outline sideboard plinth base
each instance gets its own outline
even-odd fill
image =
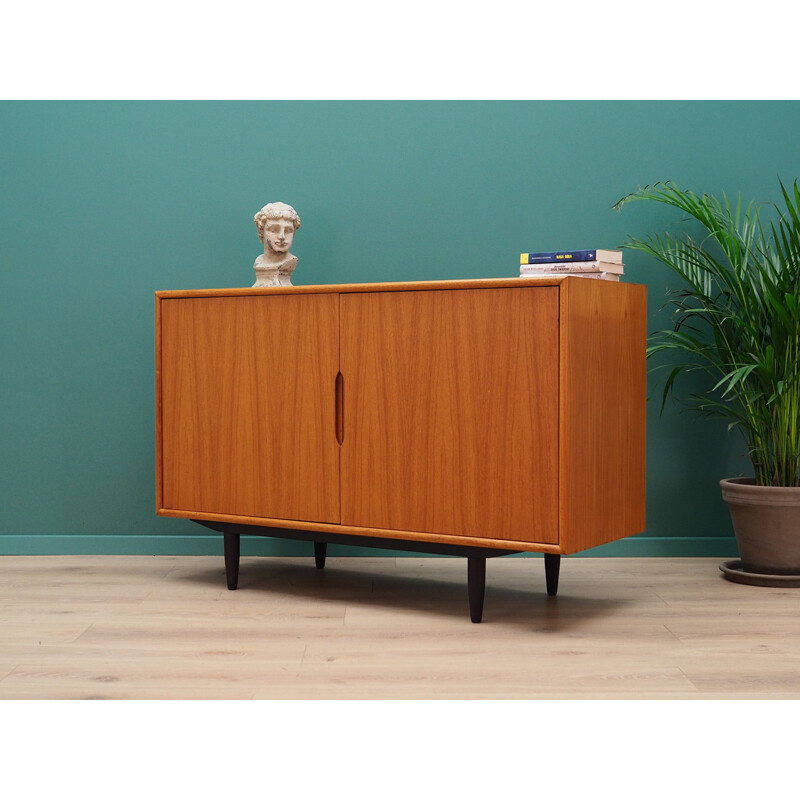
[[[224,554],[227,588],[234,591],[238,585],[241,535],[256,535],[313,542],[316,569],[324,569],[328,544],[336,544],[467,557],[468,595],[471,622],[481,623],[485,594],[486,558],[519,553],[520,551],[415,541],[377,537],[355,537],[345,534],[278,528],[200,520],[191,521],[221,533],[224,537]],[[557,594],[561,555],[546,553],[544,557],[547,592],[550,597]]]

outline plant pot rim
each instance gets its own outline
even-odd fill
[[[752,505],[789,506],[800,506],[800,487],[763,486],[756,484],[754,478],[735,477],[722,479],[720,483],[723,499],[729,503]]]

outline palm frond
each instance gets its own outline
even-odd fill
[[[796,179],[790,189],[780,182],[782,205],[768,204],[778,216],[765,224],[762,204],[706,194],[699,195],[670,182],[652,184],[623,197],[614,206],[618,211],[631,202],[643,200],[665,204],[682,212],[682,222],[699,223],[705,234],[696,240],[685,226],[678,234],[662,233],[630,238],[622,247],[646,254],[678,276],[681,288],[669,290],[667,304],[673,311],[672,328],[650,334],[647,359],[678,355],[662,365],[669,369],[662,393],[662,412],[668,397],[676,397],[681,375],[698,371],[708,376],[710,390],[706,395],[689,395],[690,407],[703,414],[725,419],[744,434],[758,482],[779,485],[800,485],[800,187]]]

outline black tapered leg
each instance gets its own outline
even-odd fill
[[[240,534],[224,531],[224,554],[227,584],[228,590],[236,590],[238,583],[239,566],[240,552]]]
[[[557,595],[559,576],[561,555],[557,554],[552,554],[544,553],[544,560],[545,571],[547,591],[549,596],[553,596]]]
[[[327,543],[323,542],[314,542],[314,550],[316,569],[324,569],[327,550]]]
[[[481,622],[482,616],[485,592],[486,557],[468,557],[468,590],[471,622],[476,623]]]

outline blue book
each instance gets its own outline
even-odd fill
[[[593,249],[589,250],[560,251],[529,253],[522,253],[520,257],[520,264],[562,263],[567,262],[601,261],[615,263],[622,263],[622,251]]]

